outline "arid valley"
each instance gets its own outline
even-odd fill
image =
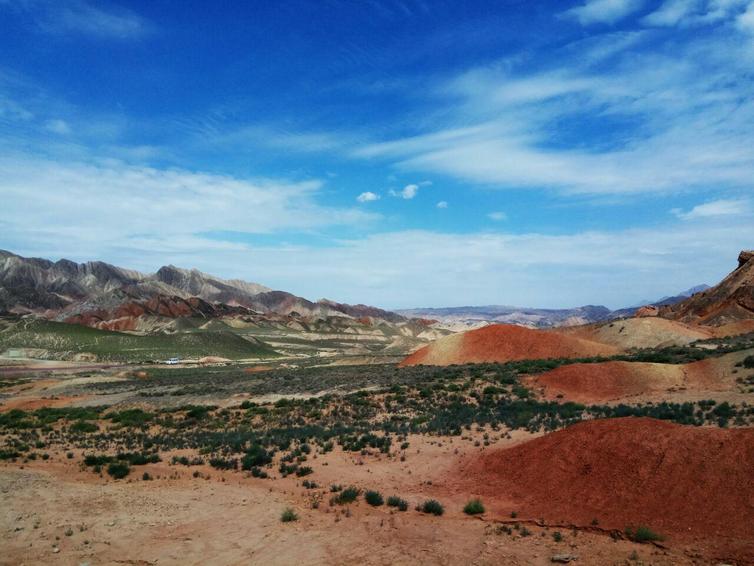
[[[235,297],[236,307],[213,306],[211,312],[150,310],[134,299],[134,283],[126,304],[86,311],[93,297],[71,299],[68,305],[33,315],[26,297],[7,299],[26,302],[27,315],[9,313],[3,318],[0,415],[3,563],[193,563],[199,555],[224,563],[407,563],[542,564],[567,561],[582,564],[748,564],[754,559],[754,484],[754,319],[751,315],[754,259],[742,252],[739,267],[719,285],[669,306],[636,311],[635,316],[587,324],[541,329],[493,323],[454,333],[429,320],[409,319],[361,307],[302,304],[287,312],[251,308],[262,299]],[[49,275],[61,266],[7,255],[5,274],[33,276],[38,293],[49,292]],[[159,304],[189,304],[201,300],[172,296]],[[222,283],[210,279],[201,288],[205,295]],[[182,348],[180,359],[164,363],[172,349]],[[82,264],[76,272],[98,270]]]
[[[222,0],[0,0],[0,566],[549,566],[754,566],[754,0]]]

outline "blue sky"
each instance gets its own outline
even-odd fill
[[[715,283],[734,266],[738,249],[754,247],[754,0],[617,0],[461,2],[405,0],[238,2],[96,2],[92,0],[0,0],[0,247],[25,255],[79,260],[99,259],[148,272],[168,263],[255,281],[314,299],[321,297],[393,307],[493,304],[552,307],[599,304],[615,307],[669,294],[703,282]]]

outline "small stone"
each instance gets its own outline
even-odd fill
[[[568,563],[578,559],[578,556],[573,554],[556,554],[551,557],[551,562],[556,563]]]

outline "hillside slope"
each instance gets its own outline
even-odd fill
[[[738,258],[738,267],[717,285],[694,295],[690,298],[676,304],[660,308],[660,316],[671,319],[699,325],[720,326],[743,320],[754,319],[754,251],[742,251]]]
[[[671,542],[682,541],[712,547],[715,557],[747,563],[754,558],[754,484],[751,480],[751,471],[754,467],[754,430],[703,428],[679,425],[647,418],[622,418],[587,421],[507,449],[491,450],[464,463],[455,472],[458,483],[471,485],[476,493],[485,497],[485,503],[513,506],[521,518],[541,518],[555,524],[593,525],[622,532],[628,527],[644,525],[669,538]]]
[[[481,328],[445,337],[424,347],[410,355],[402,362],[400,366],[423,365],[443,365],[489,362],[503,362],[515,360],[553,358],[571,358],[595,356],[609,356],[617,353],[618,349],[613,346],[590,341],[552,331],[536,330],[513,325],[494,324]]]

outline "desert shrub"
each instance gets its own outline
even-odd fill
[[[754,368],[754,355],[748,355],[743,361],[743,367],[750,369]]]
[[[472,499],[465,505],[463,510],[466,514],[470,515],[481,514],[485,512],[485,508],[480,499]]]
[[[444,508],[441,503],[435,500],[426,500],[420,507],[420,511],[424,513],[431,514],[438,516],[442,515],[444,512]]]
[[[115,413],[110,414],[109,417],[112,422],[120,424],[125,427],[144,427],[153,419],[153,415],[142,410],[142,409],[135,408],[125,410]]]
[[[279,471],[283,477],[284,477],[297,471],[298,467],[298,464],[288,464],[281,462],[279,466]]]
[[[268,478],[268,476],[267,472],[258,467],[252,467],[250,470],[253,477],[264,479]]]
[[[209,464],[214,468],[221,470],[233,470],[237,469],[238,465],[238,461],[235,459],[225,459],[217,457],[209,459]]]
[[[115,459],[125,461],[132,465],[145,465],[149,463],[157,463],[161,461],[161,459],[157,453],[148,454],[142,453],[119,453]]]
[[[281,515],[280,521],[285,523],[288,522],[293,522],[298,520],[298,516],[292,508],[286,508]]]
[[[408,507],[408,502],[405,500],[397,496],[390,496],[387,500],[387,505],[391,507],[395,507],[402,511],[407,511]]]
[[[341,485],[337,484],[332,484],[330,487],[330,492],[335,493],[342,491],[343,487]]]
[[[254,467],[263,466],[272,462],[272,455],[260,445],[253,445],[246,453],[242,459],[242,470],[249,470]]]
[[[107,472],[108,474],[115,479],[121,479],[126,477],[130,473],[130,469],[129,465],[125,462],[112,462],[108,465]]]
[[[70,427],[70,432],[81,433],[90,433],[95,432],[99,430],[98,426],[94,423],[82,420],[80,420],[73,423]]]
[[[312,473],[313,473],[313,469],[311,467],[307,466],[301,466],[296,469],[296,476],[301,477],[308,475]]]
[[[146,481],[150,481],[153,479],[151,475],[147,472],[144,472],[142,476],[142,480]]]
[[[653,531],[648,526],[639,526],[635,528],[627,527],[624,532],[629,540],[640,543],[665,540],[663,536]]]
[[[554,541],[558,543],[561,542],[562,542],[563,538],[562,534],[558,531],[555,531],[552,535]]]
[[[94,466],[101,466],[108,463],[112,462],[113,460],[112,456],[102,455],[86,455],[84,459],[84,464],[89,467]]]
[[[357,488],[352,486],[341,490],[337,495],[333,497],[331,501],[336,504],[346,504],[354,502],[358,497],[361,491]]]
[[[365,500],[369,505],[376,506],[380,506],[384,504],[384,500],[382,495],[378,492],[373,490],[367,490],[364,495]]]

